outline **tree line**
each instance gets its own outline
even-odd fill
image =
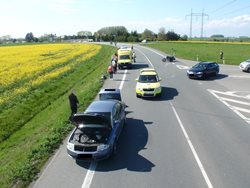
[[[173,31],[170,31],[166,32],[165,28],[160,28],[158,33],[157,34],[152,31],[148,29],[145,29],[142,33],[138,33],[135,29],[135,31],[128,32],[128,30],[123,26],[114,26],[110,27],[104,27],[93,33],[93,34],[89,31],[81,31],[77,32],[77,35],[66,35],[58,37],[54,34],[46,34],[38,38],[34,37],[33,33],[31,32],[26,34],[25,39],[25,41],[30,42],[41,42],[46,41],[50,42],[54,41],[63,40],[82,39],[94,41],[100,41],[111,42],[109,41],[118,42],[140,42],[144,40],[149,41],[169,41],[188,40],[188,39],[187,35],[181,36]]]

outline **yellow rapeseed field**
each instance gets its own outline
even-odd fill
[[[12,99],[18,94],[24,93],[28,91],[30,87],[39,85],[48,80],[58,76],[74,67],[76,64],[81,63],[85,60],[93,56],[99,52],[101,46],[97,45],[81,44],[43,44],[41,45],[13,46],[0,47],[0,65],[1,69],[0,74],[0,104],[7,102]]]

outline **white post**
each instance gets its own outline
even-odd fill
[[[196,60],[198,63],[199,59],[199,55],[196,56]]]

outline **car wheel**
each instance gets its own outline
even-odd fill
[[[160,98],[161,98],[162,94],[162,92],[158,94],[157,97]]]
[[[247,70],[247,72],[249,72],[250,74],[250,66]]]
[[[140,95],[136,94],[136,97],[139,98],[140,98]]]
[[[219,72],[220,71],[216,71],[215,74],[215,76],[218,76]]]

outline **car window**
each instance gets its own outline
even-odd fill
[[[199,63],[199,64],[194,65],[193,68],[195,68],[204,69],[202,70],[206,69],[206,65],[202,64]]]
[[[114,109],[113,119],[115,120],[119,120],[121,111],[122,109],[122,107],[120,103],[117,103]]]
[[[158,82],[157,76],[155,75],[140,75],[139,80],[139,82],[144,83],[153,83]]]
[[[213,64],[208,64],[207,67],[209,69],[213,68]]]
[[[113,99],[121,101],[121,97],[119,93],[103,93],[99,95],[101,101],[102,100],[106,100]]]
[[[122,60],[130,59],[130,56],[128,55],[121,55],[120,54],[119,59]]]

